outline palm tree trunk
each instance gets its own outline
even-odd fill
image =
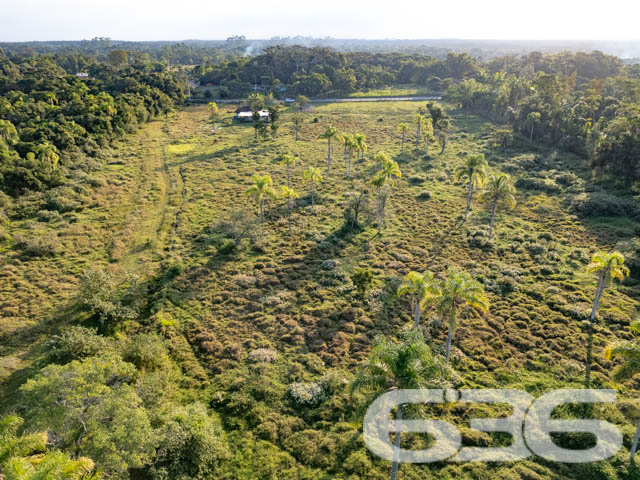
[[[592,358],[593,352],[593,333],[596,317],[597,310],[602,293],[604,289],[605,271],[602,271],[598,279],[598,284],[590,317],[588,331],[587,356],[586,362],[585,383],[586,388],[590,388]]]
[[[448,331],[446,348],[445,357],[445,362],[447,366],[449,363],[450,352],[452,341],[452,328],[450,324]]]
[[[312,182],[311,189],[312,207],[315,211],[315,190],[314,185]]]
[[[287,164],[287,187],[290,188],[291,188],[290,181],[290,165]]]
[[[420,319],[421,313],[420,301],[416,301],[415,314],[414,323],[414,327],[415,329],[419,328]]]
[[[401,148],[401,154],[403,153],[404,149],[405,133],[403,132],[402,131]]]
[[[262,199],[260,202],[260,209],[261,229],[261,235],[264,235],[264,202]]]
[[[421,126],[420,122],[418,122],[416,135],[416,139],[415,143],[417,149],[418,148],[420,140]]]
[[[399,464],[399,458],[401,442],[401,434],[403,411],[403,405],[398,406],[398,410],[396,418],[396,429],[394,443],[394,450],[392,467],[391,474],[391,480],[396,480]]]
[[[292,200],[290,197],[288,200],[288,232],[291,233],[291,222]]]
[[[299,131],[297,127],[295,127],[295,141],[298,141],[298,137]]]
[[[532,141],[533,134],[534,130],[534,124],[532,124],[530,132],[530,141]]]
[[[331,140],[329,137],[328,142],[328,148],[327,167],[327,175],[329,174],[331,166]]]
[[[471,177],[469,183],[467,196],[467,200],[465,212],[464,217],[464,221],[466,221],[468,216],[468,211],[469,213],[472,198],[473,190],[473,177]]]
[[[494,225],[495,215],[497,205],[497,201],[495,199],[492,206],[491,218],[490,221],[489,242],[492,238],[493,228]]]
[[[637,449],[640,438],[640,420],[639,420],[636,432],[633,443],[631,448],[630,457],[630,462],[633,463],[634,461],[635,454]]]

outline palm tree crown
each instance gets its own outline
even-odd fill
[[[479,154],[475,155],[468,155],[465,160],[463,165],[456,168],[454,173],[456,182],[464,179],[468,179],[468,185],[467,200],[464,218],[466,220],[470,209],[474,187],[479,187],[483,185],[487,178],[487,170],[488,164],[483,154]]]
[[[457,316],[460,306],[468,306],[480,312],[488,312],[489,304],[483,286],[477,281],[473,279],[469,273],[465,272],[461,272],[452,267],[447,270],[445,278],[439,284],[439,289],[440,293],[435,302],[437,311],[441,318],[446,319],[448,323],[448,333],[446,353],[446,361],[448,364],[450,351],[451,341],[457,327],[458,320]]]
[[[412,302],[415,309],[414,315],[414,328],[419,327],[420,315],[421,311],[427,304],[435,299],[440,293],[438,282],[434,279],[434,274],[427,270],[422,274],[418,272],[414,271],[409,272],[404,278],[397,291],[397,296],[404,296],[408,295],[412,297]]]

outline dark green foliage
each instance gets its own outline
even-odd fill
[[[65,363],[74,360],[80,360],[84,358],[104,353],[111,347],[109,340],[102,336],[97,334],[95,329],[90,329],[80,326],[72,326],[64,329],[60,334],[53,337],[49,340],[50,354],[55,361]]]
[[[356,268],[351,275],[351,280],[355,287],[358,293],[361,298],[365,298],[367,290],[373,285],[374,281],[374,274],[370,270],[362,268]]]

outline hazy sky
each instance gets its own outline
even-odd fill
[[[57,40],[89,39],[98,36],[122,40],[223,39],[232,35],[244,35],[248,38],[269,38],[273,36],[305,36],[345,38],[385,38],[408,39],[446,38],[482,39],[640,40],[638,24],[640,5],[639,0],[533,0],[439,0],[433,1],[319,0],[115,0],[103,1],[79,0],[0,0],[0,41]]]

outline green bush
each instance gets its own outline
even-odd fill
[[[53,336],[48,342],[51,357],[58,362],[66,362],[74,360],[79,360],[88,357],[104,353],[111,347],[109,340],[102,336],[97,334],[95,329],[91,329],[80,326],[71,326],[66,328],[58,335]]]

